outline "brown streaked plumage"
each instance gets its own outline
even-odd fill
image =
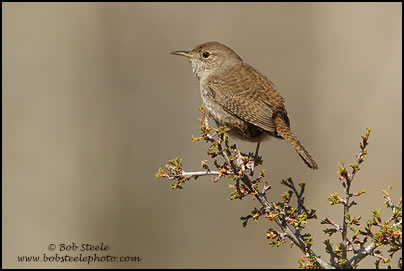
[[[226,125],[229,129],[229,134],[246,141],[257,142],[257,152],[261,141],[268,136],[284,139],[291,144],[309,168],[318,169],[317,164],[290,129],[290,124],[284,104],[284,100],[280,95],[271,81],[251,66],[247,64],[230,48],[217,42],[209,42],[200,45],[189,51],[176,51],[171,54],[186,56],[192,64],[193,71],[199,80],[202,100],[209,114],[214,118],[218,125]]]

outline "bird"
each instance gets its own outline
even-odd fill
[[[257,157],[261,141],[271,137],[286,140],[295,150],[309,168],[318,170],[318,165],[309,153],[291,130],[289,117],[285,107],[285,100],[279,93],[273,83],[265,76],[249,64],[245,63],[237,53],[222,43],[212,41],[198,45],[188,52],[184,50],[171,52],[171,54],[186,57],[191,63],[193,72],[199,81],[202,100],[207,113],[212,116],[218,126],[227,126],[229,136],[245,141],[257,143],[255,158]]]

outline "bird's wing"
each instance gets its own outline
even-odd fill
[[[221,73],[209,77],[208,81],[209,93],[211,99],[223,106],[226,111],[269,132],[276,132],[273,116],[279,113],[283,115],[287,118],[287,114],[284,105],[284,100],[277,91],[272,83],[263,75],[247,64],[241,63],[235,65]]]

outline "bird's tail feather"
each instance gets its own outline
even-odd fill
[[[278,116],[275,119],[276,131],[277,129],[278,134],[282,136],[286,141],[288,141],[305,163],[306,165],[312,169],[318,169],[318,167],[316,163],[312,157],[309,153],[304,147],[298,139],[292,132],[290,128],[282,118]]]

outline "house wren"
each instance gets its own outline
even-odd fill
[[[196,47],[190,51],[175,51],[171,54],[187,57],[192,64],[193,72],[199,80],[202,100],[209,115],[213,117],[218,126],[227,126],[229,135],[243,140],[257,143],[256,155],[257,155],[260,143],[268,136],[284,139],[289,142],[309,168],[318,169],[317,164],[290,129],[290,122],[284,104],[284,100],[280,95],[271,81],[251,66],[245,63],[232,49],[218,42],[207,42]]]

